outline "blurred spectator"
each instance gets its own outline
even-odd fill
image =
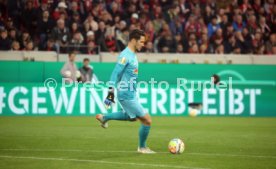
[[[33,41],[30,40],[26,42],[26,45],[24,50],[27,51],[33,51],[34,50],[34,46]]]
[[[260,31],[258,32],[256,32],[253,39],[252,38],[252,42],[253,52],[256,54],[260,52],[258,51],[262,48],[263,44],[262,35]]]
[[[112,2],[110,6],[112,7],[108,8],[109,13],[113,16],[118,15],[122,15],[121,10],[120,12],[121,9],[120,4],[115,2]]]
[[[101,21],[100,23],[99,21],[99,28],[96,32],[96,42],[100,47],[102,51],[107,51],[107,48],[105,42],[106,25],[105,23]]]
[[[199,52],[198,45],[197,44],[193,44],[189,49],[188,52],[192,54],[200,53]]]
[[[154,53],[153,43],[150,41],[148,41],[145,46],[145,48],[144,52],[150,53]]]
[[[225,10],[222,8],[218,9],[218,12],[216,14],[217,20],[218,18],[217,23],[221,25],[223,19],[224,13],[225,15]],[[226,22],[227,24],[227,21]]]
[[[98,54],[98,47],[96,46],[94,41],[90,41],[87,43],[87,47],[83,49],[86,49],[82,51],[84,52],[82,53],[92,55],[94,54]]]
[[[48,42],[44,45],[42,47],[40,50],[47,51],[57,51],[57,46],[56,48],[55,41],[51,38],[50,38],[46,41]]]
[[[228,17],[229,16],[225,14],[223,15],[222,15],[221,19],[220,26],[224,32],[227,28],[227,24],[229,23]]]
[[[52,30],[51,36],[58,44],[61,48],[61,51],[64,51],[66,46],[67,46],[69,39],[69,30],[66,26],[65,28],[65,23],[63,19],[59,19],[57,22],[57,26]]]
[[[183,42],[184,40],[183,48],[185,53],[190,53],[190,48],[191,50],[192,46],[197,45],[197,39],[195,35],[196,34],[192,34],[188,37],[190,38],[187,40],[184,39]]]
[[[0,30],[5,28],[5,24],[4,17],[3,18],[2,14],[0,10]]]
[[[0,50],[10,50],[11,46],[10,47],[11,43],[10,40],[8,38],[8,34],[6,29],[2,29],[1,31],[0,42]]]
[[[129,32],[128,31],[126,27],[126,22],[124,21],[120,21],[119,26],[118,24],[118,28],[116,28],[115,32],[116,36],[116,40],[117,46],[120,51],[124,49],[127,45]]]
[[[20,50],[32,49],[57,51],[63,53],[67,52],[68,45],[73,45],[71,51],[75,49],[83,53],[94,53],[94,46],[99,46],[100,51],[119,51],[125,48],[129,32],[136,28],[145,30],[149,46],[153,45],[153,51],[158,52],[181,52],[181,45],[184,52],[217,53],[222,51],[222,44],[224,47],[224,53],[240,53],[245,54],[250,53],[261,54],[259,53],[272,54],[274,48],[270,41],[271,34],[274,34],[276,29],[275,18],[276,9],[275,0],[237,0],[229,1],[225,0],[221,1],[215,0],[153,0],[149,1],[135,0],[127,1],[117,0],[113,1],[109,0],[105,1],[87,0],[62,1],[44,0],[19,0],[9,1],[5,0],[1,3],[0,22],[0,29],[7,30],[8,37],[3,34],[4,40],[1,36],[0,42],[2,50],[9,50],[13,41],[19,41]],[[232,44],[232,47],[226,46],[226,44]],[[166,37],[170,31],[170,37]],[[146,51],[152,51],[149,47]],[[83,45],[86,47],[79,49]],[[89,45],[89,52],[87,45]]]
[[[130,24],[133,24],[137,26],[139,24],[138,20],[139,22],[139,17],[137,13],[133,13],[131,16],[130,20]]]
[[[106,48],[107,50],[105,51],[113,52],[117,50],[116,45],[116,41],[114,37],[115,36],[111,36],[113,35],[108,33],[105,35],[105,42]]]
[[[38,17],[36,8],[35,7],[32,0],[27,0],[26,4],[25,5],[25,10],[23,12],[23,17],[22,15],[23,20],[23,24],[26,29],[30,34],[32,38],[34,37],[36,28],[37,26],[37,21]]]
[[[183,53],[183,45],[182,44],[178,44],[177,47],[176,53]]]
[[[73,39],[73,35],[78,32],[80,32],[80,30],[77,23],[76,22],[72,22],[69,29],[70,29],[70,34],[69,39],[72,40]]]
[[[221,44],[217,46],[215,50],[215,54],[224,54],[224,46]]]
[[[83,65],[79,70],[81,74],[81,81],[84,82],[91,82],[93,77],[93,68],[94,67],[90,66],[90,60],[87,58],[86,57],[83,61]]]
[[[14,27],[14,26],[12,18],[8,17],[10,18],[7,19],[6,28],[8,31],[15,28]]]
[[[188,17],[190,15],[191,11],[191,9],[190,11],[191,7],[189,3],[185,0],[179,0],[179,5],[181,14],[182,14],[186,17]]]
[[[181,12],[177,10],[177,6],[173,5],[164,13],[164,19],[168,24],[174,20],[172,19],[176,17],[178,12]]]
[[[154,11],[154,15],[153,19],[154,17],[153,24],[155,32],[159,32],[161,28],[165,21],[163,20],[161,8],[160,6],[157,6]]]
[[[276,46],[276,34],[274,33],[275,34],[271,34],[269,38],[269,42],[268,40],[265,44],[265,49],[267,54],[275,54],[273,51],[273,47],[274,49]],[[274,50],[275,51],[275,48]]]
[[[220,26],[217,22],[217,17],[215,16],[213,16],[211,20],[211,23],[208,24],[208,37],[210,38],[217,30],[218,28],[219,30]]]
[[[264,36],[264,38],[266,41],[269,37],[271,30],[269,26],[268,26],[266,22],[266,18],[264,16],[260,16],[259,23],[261,31]]]
[[[272,55],[276,55],[276,46],[273,46],[272,49],[271,55],[272,53]],[[269,54],[270,54],[270,53],[269,52]]]
[[[61,70],[61,73],[62,77],[66,78],[65,81],[66,82],[68,83],[77,81],[78,80],[81,78],[81,75],[75,63],[75,59],[76,55],[75,52],[70,52],[68,55],[68,60],[69,58],[68,62],[66,62],[63,66]]]
[[[235,31],[240,31],[240,33],[245,26],[246,26],[245,22],[243,22],[242,16],[238,14],[238,16],[237,14],[234,18],[233,27]]]
[[[150,21],[148,21],[145,26],[145,32],[147,35],[147,40],[153,42],[153,41],[155,37],[155,32],[153,23]]]
[[[23,49],[27,46],[27,42],[28,42],[32,40],[29,33],[26,31],[24,31],[21,36],[20,41],[19,40],[21,48]]]
[[[93,16],[90,14],[89,14],[87,18],[84,22],[84,24],[87,30],[85,31],[90,30],[94,31],[94,32],[98,30],[99,24],[98,26],[98,22],[95,21]]]
[[[179,18],[178,17],[174,17],[172,21],[169,23],[170,29],[171,30],[173,35],[180,34],[184,33],[183,32],[183,28],[182,23],[181,23]]]
[[[80,26],[82,25],[80,15],[76,10],[74,13],[73,11],[72,17],[69,23],[69,25],[72,25],[72,23],[76,23],[78,28]],[[76,3],[75,1],[74,5]]]
[[[95,35],[93,31],[88,31],[86,34],[86,43],[87,43],[91,41],[95,41]]]
[[[224,39],[226,39],[230,36],[234,34],[234,29],[232,24],[230,23],[229,22],[226,26],[226,29],[222,30],[224,31],[223,34]]]
[[[210,43],[213,47],[215,49],[219,46],[223,44],[223,38],[222,29],[220,28],[218,29],[217,29],[216,33],[211,37],[210,42]]]
[[[209,24],[213,17],[215,13],[214,12],[211,8],[211,7],[207,5],[205,8],[204,15],[204,20],[205,24]]]
[[[67,15],[66,8],[67,10],[67,6],[65,2],[59,2],[57,6],[54,10],[53,12],[53,16],[54,20],[57,20],[62,18],[61,14],[62,15]]]
[[[265,12],[267,13],[271,13],[273,8],[275,5],[275,4],[274,0],[266,0],[264,6]]]
[[[79,2],[77,1],[72,1],[69,7],[71,9],[68,11],[68,15],[72,18],[73,21],[71,22],[77,22],[77,24],[79,20],[80,21],[79,6]]]
[[[203,45],[200,45],[199,53],[203,54],[207,53],[207,46],[205,44],[201,44]]]
[[[234,49],[235,48],[236,48],[238,44],[237,43],[234,35],[229,36],[226,40],[225,42],[224,40],[224,49],[226,54],[228,54],[233,53]]]
[[[258,27],[258,26],[256,22],[256,16],[255,15],[251,15],[250,17],[249,15],[248,23],[247,27],[249,32],[251,33],[249,34],[255,34],[255,32]]]
[[[85,38],[86,42],[92,41],[96,41],[95,37],[95,33],[92,31],[88,31],[86,34],[86,40]]]
[[[54,26],[54,24],[53,20],[50,19],[49,15],[49,11],[46,10],[42,12],[42,19],[38,21],[38,27],[37,31],[39,38],[40,43],[39,45],[40,47],[44,45],[45,45],[45,44],[47,40],[48,36],[50,36],[51,31]]]
[[[13,41],[11,46],[11,50],[14,51],[19,51],[20,49],[20,45],[18,41]]]
[[[261,0],[254,0],[252,7],[252,9],[256,12],[254,13],[259,13],[262,7],[261,4]]]
[[[70,42],[68,48],[69,51],[74,51],[78,53],[80,53],[81,49],[84,39],[81,33],[79,32],[75,32],[73,35],[73,37]]]
[[[7,9],[6,14],[11,18],[12,18],[14,25],[18,30],[20,26],[21,27],[23,23],[22,22],[22,15],[24,7],[24,2],[22,1],[6,1],[7,4],[6,4]],[[5,17],[5,15],[3,12],[3,17]]]
[[[205,25],[203,17],[201,17],[198,19],[197,28],[197,32],[196,33],[197,37],[201,37],[199,36],[203,33],[206,33],[206,35],[208,30],[206,24]]]
[[[191,34],[197,34],[198,32],[198,27],[194,16],[190,16],[189,19],[186,24],[185,29],[186,36],[189,36]]]
[[[139,19],[139,24],[136,25],[140,28],[140,29],[145,30],[145,27],[147,23],[148,19],[147,20],[147,15],[145,13],[141,13]]]
[[[238,32],[240,31],[236,32],[235,31],[235,35],[236,41],[239,42],[237,43],[241,45],[238,47],[240,48],[240,52],[243,53],[241,54],[248,53],[246,47],[246,43],[245,39],[242,34],[242,32]]]
[[[241,3],[240,8],[243,14],[244,13],[247,11],[247,10],[252,8],[251,4],[249,4],[249,0],[243,0],[242,5]]]
[[[15,28],[11,28],[9,32],[9,39],[12,41],[18,41],[19,39],[18,33],[16,29]]]
[[[170,31],[166,31],[164,35],[164,36],[161,37],[158,44],[158,48],[159,52],[164,53],[175,53],[176,51],[176,46],[177,48],[176,41],[172,35]]]
[[[242,31],[242,35],[244,40],[243,44],[244,42],[244,49],[243,53],[245,54],[252,53],[252,42],[251,44],[252,40],[252,37],[251,37],[247,28],[244,28]]]
[[[50,9],[49,8],[50,5],[48,5],[48,0],[41,0],[41,2],[40,6],[37,10],[38,16],[38,22],[39,22],[42,20],[44,11],[48,11],[48,13]],[[39,23],[38,24],[39,27]],[[49,2],[50,4],[50,1]]]

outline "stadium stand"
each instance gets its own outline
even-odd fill
[[[148,43],[147,41],[145,52],[165,53],[190,53],[195,54],[199,53],[220,54],[245,54],[272,55],[276,54],[276,45],[275,22],[276,6],[273,0],[223,0],[219,1],[213,0],[130,0],[117,0],[113,1],[109,0],[87,0],[83,1],[77,0],[72,1],[54,0],[25,0],[9,1],[5,0],[0,2],[0,28],[1,32],[0,45],[0,50],[27,51],[54,51],[58,53],[66,53],[73,50],[83,54],[96,54],[99,52],[108,52],[121,51],[126,45],[128,32],[136,28],[144,29],[147,34]]]

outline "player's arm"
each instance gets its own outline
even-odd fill
[[[62,68],[60,72],[63,77],[68,78],[72,76],[70,75],[69,77],[67,73],[66,75],[66,71],[68,70],[68,63],[65,63]]]
[[[124,70],[128,63],[128,61],[126,57],[119,57],[118,60],[117,64],[116,64],[114,69],[111,75],[111,77],[109,83],[109,88],[108,95],[105,100],[104,102],[106,106],[106,108],[110,108],[111,104],[114,103],[115,103],[114,98],[115,98],[114,91],[115,88],[117,83],[120,76]]]

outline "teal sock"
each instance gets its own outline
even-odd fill
[[[103,117],[104,121],[114,120],[118,120],[127,121],[131,120],[129,116],[125,113],[121,112],[118,112],[114,113],[109,113],[104,115]]]
[[[143,124],[141,124],[141,126],[139,130],[139,147],[141,148],[145,148],[146,146],[146,142],[151,126],[146,126]]]

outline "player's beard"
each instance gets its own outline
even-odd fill
[[[139,50],[137,46],[135,46],[135,52],[138,52],[142,49],[140,48]]]

